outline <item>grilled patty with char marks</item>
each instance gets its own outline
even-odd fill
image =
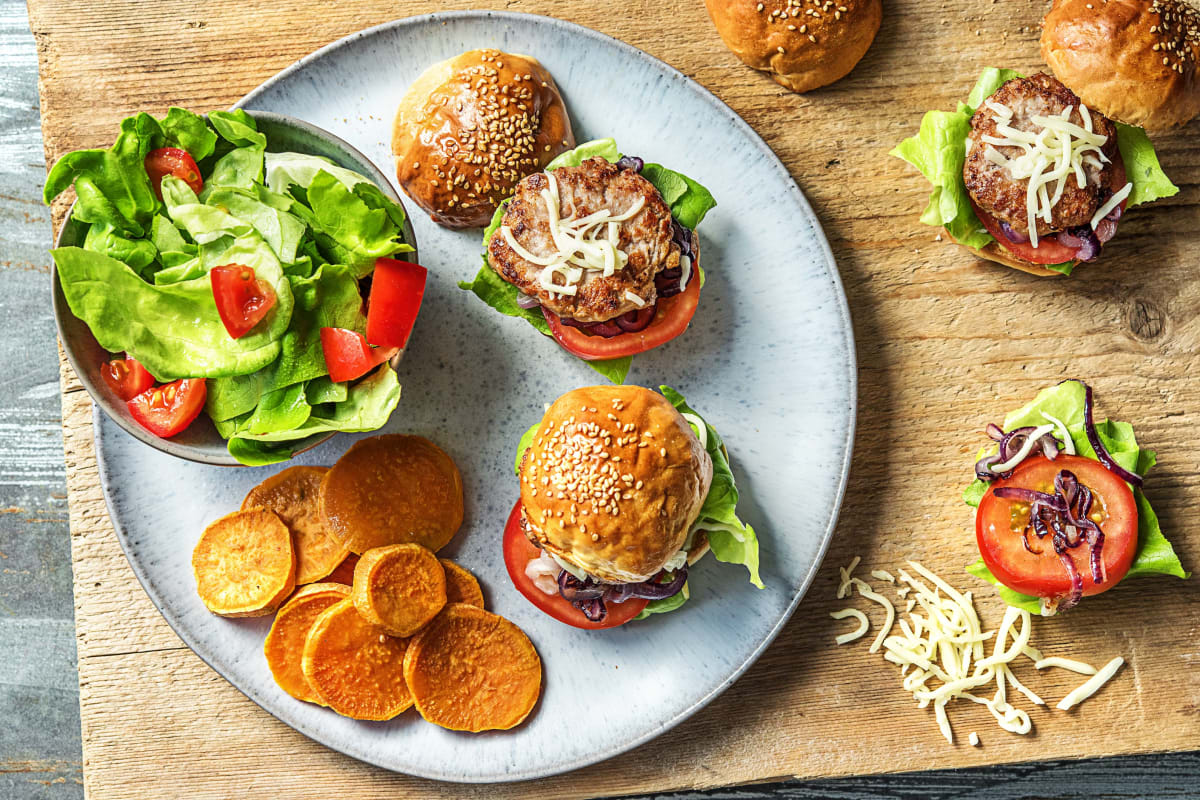
[[[672,213],[656,187],[634,170],[621,168],[597,156],[576,166],[562,167],[553,171],[560,198],[559,218],[582,218],[607,208],[614,215],[624,214],[641,198],[645,201],[641,210],[629,219],[618,223],[618,248],[629,257],[625,266],[606,278],[602,273],[586,269],[574,296],[549,292],[537,281],[544,268],[523,258],[511,247],[498,229],[488,244],[488,264],[503,279],[554,313],[583,322],[603,322],[644,307],[626,297],[626,290],[639,296],[647,307],[658,300],[654,280],[659,272],[679,266],[680,248],[673,241]],[[550,185],[545,173],[536,173],[521,180],[504,213],[502,224],[510,229],[516,242],[533,256],[549,257],[558,251],[550,232],[548,209],[540,193]]]
[[[995,149],[1009,159],[1018,157],[1024,152],[1020,147],[998,146],[983,141],[984,136],[1003,138],[997,131],[997,115],[984,101],[972,116],[963,176],[969,195],[980,208],[1020,233],[1028,235],[1027,179],[1013,179],[1007,168],[986,159],[986,149]],[[1073,109],[1067,120],[1084,128],[1079,98],[1055,78],[1042,72],[1027,78],[1016,78],[1004,83],[988,100],[1007,107],[1014,113],[1008,125],[1019,130],[1036,133],[1043,129],[1032,121],[1033,116],[1060,116],[1068,106]],[[1036,226],[1039,237],[1089,223],[1095,212],[1113,193],[1111,163],[1103,163],[1100,169],[1084,163],[1086,186],[1080,189],[1074,172],[1067,177],[1062,196],[1052,208],[1050,223],[1038,216]],[[1089,109],[1093,131],[1108,137],[1101,149],[1111,162],[1118,153],[1115,124],[1098,112]],[[1047,188],[1052,197],[1057,186],[1050,183]]]

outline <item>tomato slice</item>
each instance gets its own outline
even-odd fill
[[[266,282],[256,278],[253,268],[237,264],[213,267],[210,271],[211,284],[218,313],[224,326],[231,337],[237,339],[249,332],[264,318],[275,304],[277,299],[274,289]]]
[[[1095,584],[1090,566],[1090,548],[1086,542],[1068,551],[1083,580],[1083,595],[1093,595],[1105,591],[1118,583],[1128,571],[1136,552],[1138,539],[1138,515],[1133,493],[1127,484],[1097,461],[1061,453],[1053,462],[1044,456],[1030,458],[1018,465],[1010,478],[995,481],[981,500],[976,517],[977,542],[984,561],[995,577],[1008,587],[1022,593],[1047,598],[1063,597],[1071,590],[1067,570],[1054,549],[1049,537],[1040,540],[1031,530],[1029,536],[1030,546],[1041,553],[1030,552],[1023,542],[1023,532],[1030,519],[1028,503],[994,496],[998,487],[1017,487],[1053,494],[1055,476],[1062,470],[1069,470],[1094,493],[1091,518],[1098,523],[1104,535],[1101,553],[1107,579],[1101,584]]]
[[[542,310],[554,336],[562,347],[583,360],[603,360],[635,355],[659,346],[677,337],[686,330],[697,309],[700,293],[700,280],[698,274],[694,274],[686,289],[680,294],[659,300],[654,320],[641,331],[626,333],[610,338],[590,335],[581,330],[563,324],[559,316],[543,308]]]
[[[1040,239],[1037,247],[1033,247],[1030,243],[1017,243],[1010,240],[1004,233],[998,220],[977,206],[973,199],[969,199],[973,210],[983,226],[997,241],[1000,246],[1022,259],[1037,264],[1057,264],[1069,262],[1077,258],[1078,249],[1067,246],[1058,241],[1057,237]],[[1126,174],[1122,158],[1118,151],[1113,162],[1113,184],[1119,189],[1126,183]],[[1111,230],[1105,232],[1109,240],[1115,232],[1116,223],[1110,220]],[[1123,213],[1128,201],[1124,201],[1119,205]]]
[[[127,405],[131,414],[138,423],[155,435],[164,438],[175,436],[189,426],[202,411],[206,398],[206,384],[204,379],[180,379],[171,383],[149,388],[128,401]]]
[[[153,150],[144,158],[144,166],[156,194],[161,201],[161,180],[169,174],[185,182],[198,195],[203,188],[203,180],[196,162],[186,150],[173,147],[166,147]]]
[[[376,366],[388,360],[400,350],[396,347],[384,348],[372,348],[362,334],[346,329],[327,327],[321,328],[320,335],[323,352],[330,379],[335,382],[342,382],[356,379],[364,375]]]
[[[115,358],[105,363],[101,368],[101,375],[104,381],[120,399],[127,402],[137,395],[154,385],[154,378],[139,362],[128,356],[124,358]]]
[[[527,563],[540,557],[541,551],[527,538],[520,525],[522,503],[518,500],[508,518],[503,537],[503,552],[506,567],[513,584],[522,595],[541,610],[559,621],[577,628],[592,630],[607,629],[620,626],[633,619],[645,608],[649,601],[645,599],[632,599],[622,603],[607,603],[607,616],[600,622],[589,621],[584,614],[559,594],[549,595],[536,586],[525,572]]]
[[[421,306],[427,279],[427,269],[419,265],[390,258],[377,258],[372,276],[367,315],[366,340],[373,345],[402,348],[406,347]]]

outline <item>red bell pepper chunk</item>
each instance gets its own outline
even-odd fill
[[[377,258],[373,272],[367,312],[366,338],[369,343],[379,346],[402,348],[406,347],[420,309],[425,289],[428,271],[420,265],[389,258]]]

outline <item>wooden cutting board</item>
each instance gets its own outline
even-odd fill
[[[928,193],[925,181],[886,151],[916,128],[924,109],[954,107],[987,64],[1036,71],[1040,4],[970,0],[887,0],[884,25],[870,53],[850,77],[823,91],[795,96],[740,64],[721,44],[701,4],[693,0],[619,0],[603,4],[512,0],[506,8],[574,20],[632,43],[696,78],[743,116],[778,153],[817,210],[833,247],[853,312],[860,370],[858,436],[842,518],[825,565],[793,621],[761,660],[729,691],[686,723],[635,752],[570,775],[506,787],[463,787],[396,776],[331,752],[279,723],[226,683],[179,642],[138,586],[116,542],[98,487],[89,402],[68,367],[63,367],[63,422],[70,500],[86,789],[92,798],[353,797],[584,797],[710,786],[791,776],[826,776],[1196,748],[1200,731],[1200,581],[1148,580],[1130,583],[1060,618],[1038,621],[1034,640],[1047,652],[1101,663],[1118,654],[1130,661],[1112,685],[1074,712],[1034,710],[1035,736],[1001,733],[982,707],[950,707],[959,742],[951,747],[899,686],[898,673],[861,643],[834,647],[837,567],[862,554],[861,574],[915,557],[965,588],[977,588],[985,624],[997,624],[1002,605],[961,569],[975,559],[970,510],[958,500],[984,425],[1066,376],[1082,376],[1097,386],[1102,412],[1136,422],[1139,438],[1161,458],[1147,491],[1186,565],[1200,567],[1200,433],[1200,124],[1155,139],[1163,166],[1182,190],[1176,198],[1130,214],[1100,264],[1082,268],[1072,279],[1040,279],[978,262],[917,223]],[[48,164],[72,148],[108,145],[119,119],[138,110],[160,113],[171,103],[202,110],[227,106],[274,72],[345,34],[401,16],[485,5],[468,2],[149,2],[28,0],[41,68],[41,106]],[[1037,674],[1028,666],[1017,673],[1046,698],[1059,698],[1080,681],[1062,670]],[[181,546],[195,536],[188,520],[179,520]],[[775,536],[787,536],[789,520],[772,520]],[[980,749],[965,744],[972,729],[983,737]],[[788,264],[762,264],[786,275]]]

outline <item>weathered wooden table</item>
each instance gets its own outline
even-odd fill
[[[833,628],[824,621],[837,565],[862,552],[870,566],[890,566],[912,553],[949,575],[970,557],[969,515],[955,498],[980,422],[1025,400],[1037,388],[1070,373],[1093,379],[1108,410],[1138,423],[1139,434],[1162,458],[1150,493],[1186,564],[1200,562],[1200,537],[1188,524],[1200,500],[1196,474],[1200,388],[1196,384],[1200,154],[1196,125],[1159,141],[1165,167],[1184,191],[1165,207],[1132,215],[1101,264],[1054,284],[975,264],[915,223],[924,185],[884,152],[931,107],[952,107],[984,64],[1036,69],[1037,5],[960,0],[892,2],[877,44],[853,77],[817,94],[795,97],[742,67],[721,48],[698,2],[634,2],[590,8],[549,0],[508,3],[510,8],[571,18],[641,46],[700,80],[755,126],[781,155],[821,216],[837,255],[855,318],[862,404],[854,469],[838,539],[796,623],[729,694],[647,752],[548,786],[526,785],[517,792],[583,795],[804,775],[830,775],[1190,747],[1200,741],[1196,630],[1200,620],[1195,584],[1149,583],[1111,595],[1039,628],[1040,642],[1098,660],[1117,649],[1132,659],[1125,692],[1102,694],[1069,719],[1038,718],[1039,737],[1015,741],[965,711],[958,729],[984,732],[985,749],[947,748],[928,719],[896,688],[891,670],[858,649],[828,647]],[[49,312],[49,214],[40,204],[41,157],[32,44],[19,1],[0,0],[0,153],[0,267],[6,282],[0,402],[0,661],[0,797],[79,797],[82,779],[64,471],[59,433],[58,367]],[[404,781],[327,752],[273,721],[206,668],[174,638],[140,591],[111,536],[94,483],[88,404],[67,374],[62,404],[72,501],[84,756],[92,797],[225,797],[254,784],[269,795],[326,796],[334,785],[347,797],[457,790]],[[40,65],[47,156],[110,141],[115,120],[136,109],[221,107],[290,61],[346,33],[386,19],[432,9],[428,2],[279,4],[276,12],[231,0],[202,3],[30,1]],[[1177,753],[1076,762],[1051,762],[883,777],[786,783],[736,791],[738,797],[1114,796],[1194,797],[1199,754]],[[269,762],[286,754],[291,777],[282,779]],[[1071,678],[1037,684],[1056,697]],[[979,604],[994,618],[996,603]]]

